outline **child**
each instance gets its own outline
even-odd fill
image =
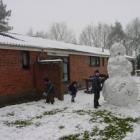
[[[72,97],[71,100],[71,102],[75,102],[74,98],[76,97],[77,89],[77,83],[78,82],[74,81],[69,85],[68,89]]]
[[[55,91],[54,90],[54,86],[51,81],[47,78],[44,78],[45,90],[46,91],[42,94],[46,97],[46,103],[49,103],[54,104],[55,100],[54,102],[54,97]]]
[[[100,94],[101,88],[101,80],[99,76],[100,76],[99,70],[96,70],[95,73],[94,77],[93,75],[92,84],[92,90],[94,94],[94,108],[98,108],[100,106],[99,103]]]

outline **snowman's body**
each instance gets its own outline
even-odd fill
[[[125,50],[124,46],[118,43],[117,43],[112,46],[110,51],[111,55],[108,62],[108,69],[109,79],[104,83],[103,92],[104,99],[108,102],[114,105],[122,106],[126,106],[129,104],[133,104],[137,103],[138,90],[135,83],[132,78],[131,76],[132,66],[130,62],[125,58]]]

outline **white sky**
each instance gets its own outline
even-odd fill
[[[140,0],[3,0],[4,4],[7,4],[7,9],[11,9],[12,11],[12,15],[9,20],[10,24],[14,27],[13,31],[16,32],[24,34],[32,27],[34,31],[41,30],[47,31],[47,30],[53,22],[66,22],[69,27],[73,29],[77,33],[78,33],[88,24],[92,23],[96,25],[100,22],[106,23],[109,24],[113,24],[116,20],[120,21],[123,25],[124,26],[129,22],[135,18],[140,16]]]

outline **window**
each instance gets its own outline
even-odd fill
[[[69,80],[69,73],[68,66],[69,66],[68,62],[68,58],[62,58],[63,60],[63,81],[65,82]]]
[[[91,56],[90,57],[90,66],[100,66],[100,58],[99,57]]]
[[[66,82],[69,80],[69,61],[68,57],[56,56],[49,56],[48,59],[62,59],[63,63],[63,81]]]
[[[22,60],[22,68],[25,69],[29,69],[30,67],[30,55],[28,51],[23,51],[21,52]]]

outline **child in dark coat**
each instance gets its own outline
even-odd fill
[[[94,77],[93,75],[92,84],[92,91],[94,94],[94,108],[98,108],[100,105],[99,104],[100,92],[102,88],[101,87],[101,80],[99,76],[100,74],[98,70],[96,70],[95,73]]]
[[[47,78],[44,78],[45,90],[44,94],[42,95],[44,95],[46,99],[46,103],[49,103],[54,104],[55,100],[54,102],[54,97],[55,91],[54,90],[54,86],[51,81]]]
[[[71,100],[71,102],[75,102],[75,100],[74,100],[76,96],[77,90],[77,82],[76,81],[72,82],[69,86],[68,89],[72,97]]]

